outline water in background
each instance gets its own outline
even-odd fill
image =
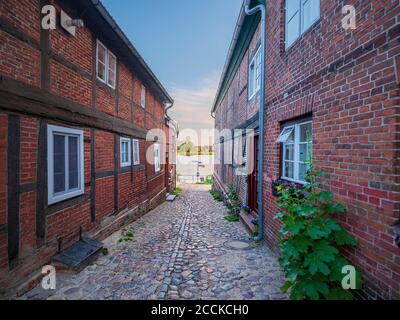
[[[187,156],[177,155],[177,168],[178,178],[180,182],[193,183],[197,183],[197,161],[200,161],[202,166],[205,166],[199,168],[199,174],[200,174],[199,178],[204,178],[208,176],[212,176],[214,168],[214,155]]]

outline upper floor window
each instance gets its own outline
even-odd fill
[[[249,100],[250,100],[257,94],[260,89],[261,79],[261,48],[259,48],[249,64],[249,81],[248,79]]]
[[[154,145],[154,158],[155,172],[159,172],[161,170],[160,155],[160,144],[156,143]]]
[[[133,164],[135,165],[139,165],[140,163],[139,143],[139,140],[135,139],[132,140],[133,150]]]
[[[48,203],[52,204],[80,195],[84,194],[84,170],[83,131],[70,128],[48,125]]]
[[[282,178],[292,181],[301,183],[305,183],[308,169],[310,165],[312,154],[312,121],[301,122],[290,125],[284,127],[277,141],[278,142],[282,143],[282,149],[283,151],[281,164],[282,166]]]
[[[120,138],[120,163],[121,167],[126,167],[131,165],[131,140],[127,138]]]
[[[142,86],[141,89],[141,105],[144,109],[146,105],[146,88],[143,84]]]
[[[101,81],[107,84],[115,90],[116,78],[116,67],[117,61],[115,55],[110,51],[99,41],[97,41],[96,66],[97,74],[97,78]]]
[[[286,14],[285,22],[286,42],[286,48],[293,44],[305,31],[310,28],[313,23],[317,21],[320,17],[320,0],[286,0],[285,4]]]

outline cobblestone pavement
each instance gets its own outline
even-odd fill
[[[253,245],[249,250],[233,250],[225,247],[224,243],[231,240],[248,240],[248,235],[241,223],[229,223],[223,218],[227,210],[222,203],[215,202],[208,192],[208,187],[196,185],[183,185],[184,191],[180,197],[171,203],[164,203],[123,230],[133,230],[134,241],[118,244],[122,230],[116,233],[103,242],[109,251],[108,255],[99,257],[95,262],[78,274],[57,273],[57,291],[46,292],[39,286],[24,296],[23,299],[93,299],[97,300],[110,299],[239,299],[286,299],[285,295],[281,293],[280,288],[284,280],[276,258],[265,245]]]

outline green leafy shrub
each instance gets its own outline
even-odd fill
[[[332,214],[343,214],[345,210],[344,206],[334,201],[331,192],[321,191],[315,179],[321,174],[316,173],[312,165],[307,177],[307,184],[300,190],[296,185],[278,186],[279,205],[282,209],[281,213],[277,214],[277,218],[281,219],[284,228],[280,231],[281,239],[282,254],[279,261],[285,273],[287,280],[282,289],[285,293],[290,290],[290,298],[295,300],[312,299],[335,299],[346,300],[354,298],[352,292],[342,288],[341,283],[344,276],[342,272],[344,266],[349,265],[348,261],[342,257],[339,250],[341,246],[357,246],[355,239],[337,222],[332,218]],[[361,284],[360,273],[357,271],[357,289]]]
[[[183,189],[179,187],[175,187],[177,188],[171,193],[177,197],[179,197],[183,191]]]
[[[118,243],[130,242],[134,240],[134,235],[132,231],[130,230],[123,230],[120,239],[119,238]]]
[[[230,214],[224,217],[226,221],[227,220],[229,222],[238,222],[240,220],[239,215],[234,215]]]
[[[234,222],[239,221],[239,215],[241,208],[241,201],[237,191],[236,190],[235,186],[231,183],[228,187],[228,191],[226,204],[228,209],[229,215],[225,218],[229,221]]]
[[[214,200],[221,202],[223,200],[221,195],[219,191],[214,189],[212,189],[209,191],[212,196]]]
[[[259,226],[257,223],[254,227],[253,233],[253,237],[257,237],[259,234]]]
[[[212,185],[214,184],[214,180],[213,180],[212,176],[206,176],[206,177],[203,181],[195,183],[198,185]]]

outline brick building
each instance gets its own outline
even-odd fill
[[[162,135],[151,141],[145,137],[148,131],[155,128],[168,133],[166,108],[172,106],[173,100],[100,2],[92,0],[7,0],[0,3],[0,293],[8,293],[24,279],[35,272],[55,254],[76,242],[82,234],[101,239],[117,228],[145,213],[165,199],[166,189],[170,187],[162,161],[165,146]],[[73,30],[63,22],[70,19],[83,19],[84,25]],[[41,28],[41,21],[48,16],[55,20],[55,28],[47,29]],[[54,13],[45,5],[53,5]],[[146,162],[147,149],[151,161]],[[50,25],[53,20],[45,20]]]
[[[166,146],[165,173],[165,177],[166,189],[167,193],[172,193],[176,188],[176,165],[177,157],[176,159],[177,144],[177,140],[179,133],[179,129],[178,124],[168,116],[166,118],[166,127],[165,125],[166,130],[165,134],[166,140]]]
[[[325,174],[321,179],[324,188],[333,192],[335,199],[345,205],[347,210],[340,223],[356,238],[360,246],[344,253],[362,270],[365,282],[362,298],[393,299],[400,297],[400,250],[395,241],[399,231],[400,195],[399,162],[400,48],[400,8],[398,0],[366,1],[352,0],[346,1],[294,1],[272,0],[266,2],[266,33],[265,74],[260,73],[263,56],[260,52],[260,14],[247,16],[242,8],[213,108],[216,129],[252,128],[256,130],[255,147],[246,150],[257,155],[257,148],[263,147],[263,158],[255,160],[263,163],[262,182],[258,181],[256,171],[246,177],[235,175],[236,166],[224,163],[215,165],[216,187],[225,192],[229,183],[234,183],[239,190],[243,203],[248,204],[264,221],[263,238],[272,251],[279,252],[278,233],[280,226],[274,216],[279,210],[276,197],[272,193],[272,182],[279,179],[303,183],[307,165],[303,162],[307,150],[312,150],[315,166]],[[265,78],[264,125],[264,145],[258,146],[259,115],[260,77]],[[344,4],[355,7],[356,28],[345,30],[342,25]],[[262,183],[263,211],[258,213],[257,184]],[[233,155],[222,154],[226,141],[222,137],[218,142],[222,160]],[[253,0],[250,7],[264,2]],[[306,132],[311,132],[311,140],[305,138]]]

